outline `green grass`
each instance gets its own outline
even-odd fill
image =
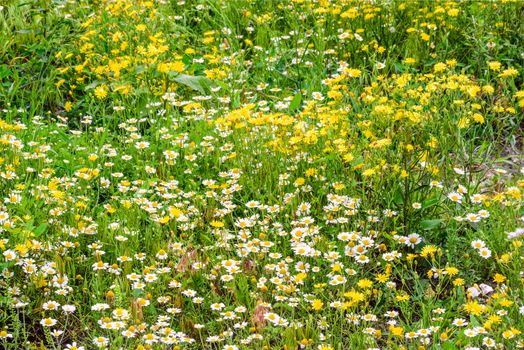
[[[94,349],[475,349],[524,347],[522,251],[524,167],[523,130],[524,120],[522,3],[515,1],[487,2],[233,1],[128,1],[10,1],[0,7],[0,251],[0,345],[7,349]]]

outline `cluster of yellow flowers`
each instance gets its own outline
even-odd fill
[[[524,100],[521,66],[509,60],[491,58],[480,64],[480,76],[443,50],[445,40],[461,34],[461,26],[473,10],[504,17],[506,2],[473,4],[474,10],[456,1],[438,2],[282,1],[270,10],[256,1],[216,1],[110,0],[93,2],[69,1],[55,10],[78,23],[78,41],[63,46],[55,55],[56,86],[64,95],[63,110],[29,116],[25,109],[8,106],[0,112],[0,245],[1,257],[0,304],[15,315],[0,331],[1,346],[27,341],[52,348],[151,349],[330,349],[523,348],[522,264],[524,167],[521,159],[509,149],[520,143]],[[397,34],[404,40],[407,54],[398,54],[391,42]],[[496,163],[490,152],[498,146],[506,161]],[[507,30],[498,21],[491,35]],[[21,340],[21,329],[35,334]]]

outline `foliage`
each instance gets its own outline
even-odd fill
[[[0,7],[0,190],[3,201],[0,205],[0,343],[3,348],[92,349],[475,349],[524,347],[523,260],[524,122],[522,1],[477,2],[352,1],[168,0],[10,0]]]

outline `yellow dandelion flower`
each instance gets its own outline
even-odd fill
[[[106,85],[104,84],[97,86],[94,93],[96,98],[100,99],[104,99],[108,94],[108,89]]]
[[[323,303],[320,299],[315,299],[311,304],[311,308],[316,311],[318,311],[322,309]]]
[[[495,275],[493,279],[494,282],[498,284],[503,283],[506,279],[507,278],[503,275],[498,273],[496,274]]]

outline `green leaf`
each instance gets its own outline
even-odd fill
[[[95,88],[102,83],[101,81],[97,80],[95,80],[95,81],[88,85],[84,88],[85,91],[90,90]]]
[[[0,66],[0,79],[2,79],[6,77],[9,77],[12,73],[12,72],[8,67],[8,66],[4,64]]]
[[[25,229],[30,230],[31,230],[35,227],[33,225],[34,223],[34,219],[30,219],[25,225]],[[16,217],[21,220],[23,220],[19,217]]]
[[[359,165],[360,164],[364,162],[364,158],[361,156],[356,156],[358,157],[354,157],[356,158],[352,160],[350,164],[353,166]]]
[[[402,193],[403,192],[399,189],[396,189],[392,196],[393,202],[394,203],[399,206],[403,204],[404,200]]]
[[[135,67],[135,73],[138,74],[144,73],[146,71],[146,67],[143,65],[139,65]]]
[[[35,236],[39,237],[40,236],[45,232],[48,226],[48,224],[47,223],[43,223],[36,228],[35,232]]]
[[[432,198],[425,200],[422,204],[422,208],[424,209],[435,205],[439,203],[441,201],[437,198]]]
[[[176,82],[187,86],[194,90],[197,90],[204,95],[209,88],[212,82],[208,78],[201,76],[193,76],[182,74],[178,74],[174,79]]]
[[[444,350],[457,350],[460,349],[456,347],[453,343],[449,342],[444,342],[441,344],[441,348]]]
[[[241,98],[240,94],[236,94],[238,95],[233,96],[231,103],[232,108],[238,108],[241,104]]]
[[[298,109],[300,107],[302,100],[302,96],[300,93],[296,93],[290,104],[289,109],[293,111],[294,110]]]
[[[188,55],[184,55],[182,59],[182,62],[186,65],[191,65],[192,61],[191,57]]]
[[[432,230],[438,227],[442,222],[442,220],[440,219],[435,219],[431,220],[424,220],[420,222],[420,226],[425,230]]]

